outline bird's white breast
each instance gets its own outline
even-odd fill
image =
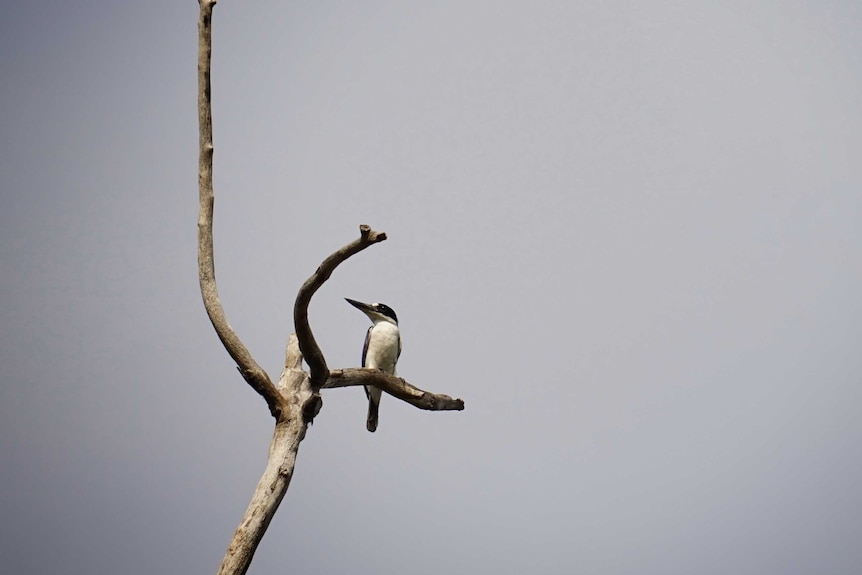
[[[392,323],[384,322],[380,322],[373,326],[370,334],[366,359],[366,367],[382,369],[388,373],[394,374],[400,346],[400,333],[398,327]]]

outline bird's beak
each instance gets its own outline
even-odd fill
[[[347,298],[344,299],[353,306],[367,314],[368,313],[374,313],[375,311],[370,305],[354,300]]]

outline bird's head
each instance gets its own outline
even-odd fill
[[[347,298],[345,298],[346,301],[364,313],[375,324],[381,321],[385,321],[391,323],[398,324],[397,316],[393,309],[382,303],[377,303],[367,304]]]

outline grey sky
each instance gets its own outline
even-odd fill
[[[220,2],[214,16],[215,238],[219,287],[229,319],[262,366],[278,375],[296,289],[324,256],[354,238],[364,222],[391,238],[343,264],[311,304],[311,322],[331,366],[357,365],[367,320],[341,298],[386,302],[398,312],[405,341],[398,372],[419,386],[466,399],[462,413],[425,413],[384,396],[376,435],[364,431],[365,399],[360,389],[332,390],[301,449],[294,481],[252,565],[251,573],[848,574],[862,571],[862,417],[862,299],[862,6],[856,1],[741,2]],[[205,318],[196,279],[197,139],[195,62],[197,3],[189,2],[2,3],[0,15],[0,558],[7,573],[213,573],[263,467],[272,423],[264,404],[238,376]]]

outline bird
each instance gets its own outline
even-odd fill
[[[392,375],[396,375],[396,365],[401,353],[401,340],[397,316],[394,310],[385,304],[379,303],[366,304],[349,298],[344,298],[347,302],[361,311],[371,320],[372,324],[367,331],[362,354],[362,367],[375,368]],[[373,432],[377,430],[379,405],[382,393],[379,388],[372,386],[364,386],[365,392],[369,402],[366,427],[369,432]]]

